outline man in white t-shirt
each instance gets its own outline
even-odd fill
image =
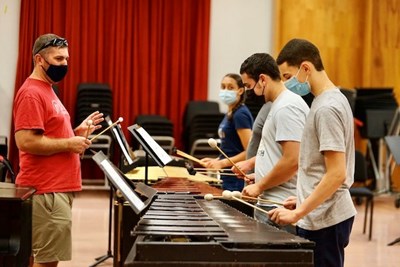
[[[328,77],[324,69],[318,48],[307,40],[293,39],[284,46],[277,59],[278,64],[286,86],[290,90],[300,95],[308,94],[310,90],[315,97],[305,125],[303,137],[301,141],[297,188],[297,199],[292,197],[285,201],[285,208],[279,208],[268,212],[272,220],[279,224],[288,224],[297,223],[297,234],[316,243],[314,251],[314,261],[316,267],[325,266],[339,267],[344,265],[344,249],[348,244],[354,218],[356,212],[348,189],[349,189],[353,182],[355,152],[354,147],[354,125],[352,113],[348,100],[333,83]]]
[[[251,56],[244,61],[241,66],[240,72],[244,83],[247,88],[254,88],[254,92],[258,95],[263,95],[266,102],[272,102],[270,110],[263,126],[261,139],[256,156],[238,164],[238,167],[245,171],[247,171],[255,166],[255,173],[247,176],[251,179],[254,178],[254,183],[246,186],[242,191],[243,195],[253,197],[259,197],[278,202],[282,202],[288,197],[292,195],[296,192],[296,176],[300,143],[306,118],[309,108],[301,97],[286,89],[280,75],[278,67],[275,61],[269,54],[263,53],[258,53]],[[255,218],[260,221],[272,224],[275,224],[269,220],[267,213],[255,210]],[[258,206],[267,211],[276,208],[277,206],[263,201],[259,201]],[[233,168],[233,171],[238,172],[237,168]]]

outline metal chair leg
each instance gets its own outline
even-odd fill
[[[371,240],[372,236],[373,219],[373,215],[374,201],[373,197],[369,199],[370,205],[370,215],[369,232],[369,240]]]

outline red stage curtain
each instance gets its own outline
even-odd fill
[[[166,116],[174,123],[175,137],[179,146],[181,137],[183,110],[189,100],[207,100],[208,53],[210,10],[210,0],[193,1],[181,0],[84,0],[31,0],[21,2],[20,34],[19,55],[15,91],[19,88],[32,71],[32,57],[31,52],[34,41],[41,34],[52,32],[68,39],[70,56],[69,71],[64,81],[59,84],[60,98],[74,121],[77,84],[84,82],[92,82],[109,83],[113,92],[113,120],[119,117],[124,117],[123,127],[127,138],[132,139],[125,127],[132,125],[138,114],[157,114]],[[17,153],[12,132],[12,143],[10,157],[15,165],[17,161]]]

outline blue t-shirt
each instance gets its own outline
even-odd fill
[[[233,113],[233,117],[229,121],[226,114],[219,126],[218,133],[221,140],[221,149],[230,157],[234,156],[244,151],[239,135],[237,133],[237,129],[251,129],[253,125],[253,119],[250,111],[247,106],[242,105]]]
[[[244,148],[242,144],[239,136],[237,132],[238,129],[251,129],[253,125],[253,118],[247,106],[241,105],[233,114],[232,119],[229,121],[226,114],[224,118],[220,124],[218,131],[221,142],[221,148],[227,156],[232,157],[244,151]],[[238,191],[242,191],[244,184],[244,180],[231,176],[226,176],[222,175],[221,178],[223,182],[222,186],[223,190]],[[224,158],[223,155],[218,156],[220,159]]]

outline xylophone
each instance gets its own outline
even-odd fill
[[[314,243],[271,226],[258,222],[234,208],[219,200],[209,201],[191,195],[169,194],[163,194],[157,196],[147,211],[140,219],[132,232],[135,240],[124,266],[240,266],[313,266],[313,249]]]
[[[147,196],[144,192],[150,187],[137,182],[135,191],[147,202],[146,207],[137,214],[123,199],[117,199],[114,211],[114,266],[234,266],[313,266],[313,249],[314,243],[265,224],[260,223],[251,218],[253,210],[239,201],[227,200],[207,200],[203,197],[208,194],[221,195],[223,191],[206,183],[178,177],[164,177],[152,185],[152,194]]]
[[[114,258],[114,266],[122,266],[131,248],[134,243],[135,237],[132,236],[132,230],[136,224],[137,224],[141,217],[135,214],[131,208],[126,202],[117,201],[115,202],[114,217],[114,236],[118,237],[114,239],[114,248],[113,252]],[[222,189],[210,185],[206,182],[179,177],[165,177],[161,179],[158,176],[158,180],[151,186],[158,191],[158,196],[163,195],[194,195],[203,196],[208,193],[219,195],[222,193]],[[248,214],[253,210],[247,209]],[[180,168],[183,170],[187,172],[185,168]],[[173,168],[177,169],[178,167]]]

